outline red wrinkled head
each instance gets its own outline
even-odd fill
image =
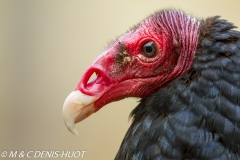
[[[87,69],[75,90],[79,90],[86,95],[99,96],[99,99],[95,102],[95,106],[99,108],[112,101],[115,101],[127,97],[144,97],[167,84],[177,77],[183,75],[189,68],[192,62],[194,52],[195,52],[198,40],[198,31],[199,23],[194,19],[177,11],[165,11],[156,14],[148,18],[137,26],[124,35],[119,38],[105,50],[103,54]],[[147,48],[151,55],[151,47],[155,47],[154,55],[150,56],[145,53]],[[94,72],[97,76],[96,79],[88,83],[89,78]],[[146,47],[144,45],[150,42],[153,44]]]
[[[98,58],[85,72],[75,90],[80,92],[85,95],[95,97],[93,102],[96,111],[108,103],[128,97],[139,97],[143,98],[166,85],[176,78],[181,76],[188,71],[192,63],[193,57],[197,47],[198,41],[199,21],[179,11],[174,11],[169,10],[159,12],[145,20],[124,35],[120,37],[105,50]],[[95,79],[89,82],[90,77],[95,73],[97,75]]]

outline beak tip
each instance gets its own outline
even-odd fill
[[[65,123],[66,126],[70,132],[77,136],[78,136],[78,132],[75,127],[75,124],[73,124]]]
[[[75,127],[75,123],[77,123],[88,117],[90,115],[96,111],[96,109],[93,102],[95,101],[96,97],[92,96],[89,96],[84,94],[79,91],[72,91],[66,99],[63,105],[62,113],[64,122],[69,131],[75,135],[78,135],[78,133]]]

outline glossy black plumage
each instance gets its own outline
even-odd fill
[[[167,86],[141,100],[140,104],[132,111],[131,116],[133,116],[133,122],[125,136],[118,153],[115,158],[120,160],[127,159],[143,160],[148,159],[209,159],[223,160],[228,159],[240,159],[240,32],[233,30],[235,27],[230,23],[217,17],[213,17],[201,21],[199,40],[198,47],[191,68],[183,77],[176,79]]]

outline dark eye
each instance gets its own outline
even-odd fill
[[[145,43],[142,47],[142,53],[145,57],[150,58],[154,57],[157,53],[157,48],[155,43],[151,41],[152,42],[149,42]]]

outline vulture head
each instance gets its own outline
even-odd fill
[[[111,102],[119,100],[128,97],[138,97],[143,98],[166,86],[175,79],[184,75],[189,69],[194,58],[198,43],[200,21],[180,11],[165,10],[157,13],[147,18],[108,46],[105,50],[89,67],[85,72],[73,92],[69,94],[64,103],[63,110],[63,115],[64,121],[67,127],[72,133],[77,134],[74,124],[79,122],[100,109],[105,105]],[[94,74],[96,75],[95,79],[89,80]]]

